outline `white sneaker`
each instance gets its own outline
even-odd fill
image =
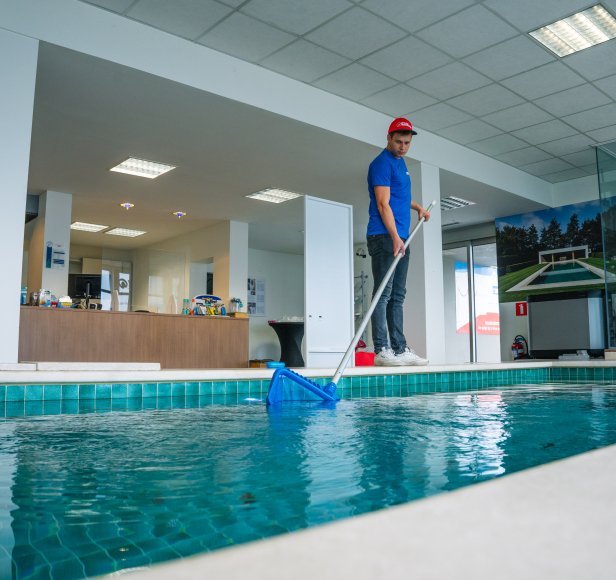
[[[395,354],[391,348],[383,347],[379,353],[375,356],[374,363],[375,366],[403,366],[409,363],[404,362]]]
[[[410,349],[407,347],[405,351],[395,356],[400,362],[397,364],[403,365],[420,366],[424,366],[429,363],[428,359],[422,358],[416,354],[414,350]]]

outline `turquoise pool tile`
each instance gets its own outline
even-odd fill
[[[0,403],[4,403],[6,399],[6,386],[4,385],[0,385]]]
[[[198,396],[199,394],[199,383],[197,382],[186,382],[186,396]]]
[[[95,413],[104,413],[111,412],[112,408],[112,402],[111,398],[97,398],[95,401]]]
[[[237,387],[236,392],[238,395],[248,395],[250,392],[250,381],[238,381],[237,383]]]
[[[79,411],[79,401],[75,399],[69,399],[67,400],[62,400],[60,404],[61,414],[77,414]],[[45,400],[45,414],[49,414],[47,410],[48,406],[50,402]],[[57,401],[51,401],[52,405],[57,403]]]
[[[209,382],[210,388],[209,394],[206,390],[202,394],[222,395],[226,394],[227,390],[226,382],[222,381]]]
[[[98,401],[98,399],[111,399],[112,392],[111,391],[111,384],[95,384],[95,397]]]
[[[182,409],[186,408],[186,399],[185,395],[179,395],[173,396],[172,394],[171,401],[171,408],[176,409]]]
[[[5,413],[6,417],[16,417],[25,415],[25,403],[22,399],[22,401],[7,401],[5,404]]]
[[[43,401],[43,385],[26,385],[25,390],[25,401]]]
[[[218,383],[207,381],[199,383],[199,396],[212,396],[213,392],[214,385],[222,385],[222,387],[219,386],[218,389],[223,389],[223,390],[215,394],[224,394],[224,386],[224,382]]]
[[[80,384],[78,390],[78,395],[80,400],[87,399],[95,399],[95,385],[91,384]]]
[[[157,406],[156,408],[160,410],[166,410],[171,409],[171,404],[172,400],[170,396],[166,396],[164,397],[158,397],[157,400]]]
[[[182,383],[172,383],[171,388],[171,396],[174,397],[185,397],[186,393],[186,390],[185,383],[181,382]]]
[[[127,395],[127,384],[111,384],[111,393],[112,399],[126,399]]]
[[[34,400],[32,401],[26,401],[24,407],[24,412],[26,416],[43,415],[43,400]]]
[[[115,397],[117,398],[112,398],[111,405],[111,410],[114,411],[126,411],[127,409],[127,398],[125,397]]]
[[[149,410],[156,409],[157,407],[157,403],[158,399],[154,396],[155,397],[144,397],[142,401],[143,401],[143,409],[145,410]],[[145,384],[144,387],[146,386]]]
[[[91,413],[95,412],[96,408],[96,401],[94,398],[88,399],[81,399],[81,397],[78,401],[79,409],[79,413]]]
[[[233,395],[237,400],[238,388],[238,381],[225,381],[226,392],[224,393],[227,395]]]
[[[158,396],[159,398],[164,397],[170,397],[171,395],[171,383],[168,383],[164,382],[162,383],[158,383]]]
[[[62,401],[43,401],[43,413],[46,415],[60,415],[62,412]]]
[[[127,397],[132,399],[133,398],[142,398],[143,386],[141,383],[133,383],[127,385]]]
[[[130,411],[139,411],[143,409],[143,399],[139,396],[135,396],[135,397],[127,399],[127,410]]]
[[[251,397],[259,398],[261,395],[261,381],[259,380],[252,380],[254,381],[249,381],[249,391],[248,395]]]
[[[6,402],[9,403],[9,402],[24,401],[25,399],[25,385],[6,385]]]
[[[144,398],[157,397],[157,384],[155,383],[145,383],[147,384],[143,384],[143,393],[142,393]]]
[[[79,387],[75,384],[61,384],[61,400],[77,400],[79,397]]]
[[[50,400],[61,400],[61,385],[49,384],[43,385],[43,398],[45,401]]]

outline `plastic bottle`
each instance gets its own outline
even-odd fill
[[[21,305],[25,305],[27,302],[27,286],[22,286],[20,296],[20,303]]]

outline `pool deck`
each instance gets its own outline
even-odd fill
[[[0,384],[18,383],[99,382],[138,382],[239,380],[270,379],[274,370],[265,368],[225,369],[161,369],[157,363],[68,363],[40,362],[36,363],[0,364]],[[439,365],[387,367],[361,366],[347,368],[342,376],[387,375],[468,371],[480,371],[543,368],[595,368],[616,367],[616,360],[565,361],[553,360],[530,360],[502,363],[474,363]],[[306,377],[329,377],[334,375],[335,368],[300,368],[294,370]]]

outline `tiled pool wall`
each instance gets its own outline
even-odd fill
[[[264,400],[270,383],[270,379],[182,382],[55,384],[0,384],[0,416],[55,414],[110,410],[131,410],[173,408],[220,403],[233,404],[247,399]],[[554,382],[607,382],[616,381],[616,367],[546,367],[546,368],[436,372],[388,375],[371,375],[342,377],[338,385],[338,394],[342,399],[376,397],[404,396],[416,393],[445,392],[457,392],[520,384],[538,384]],[[320,384],[328,384],[330,377],[314,379]]]

